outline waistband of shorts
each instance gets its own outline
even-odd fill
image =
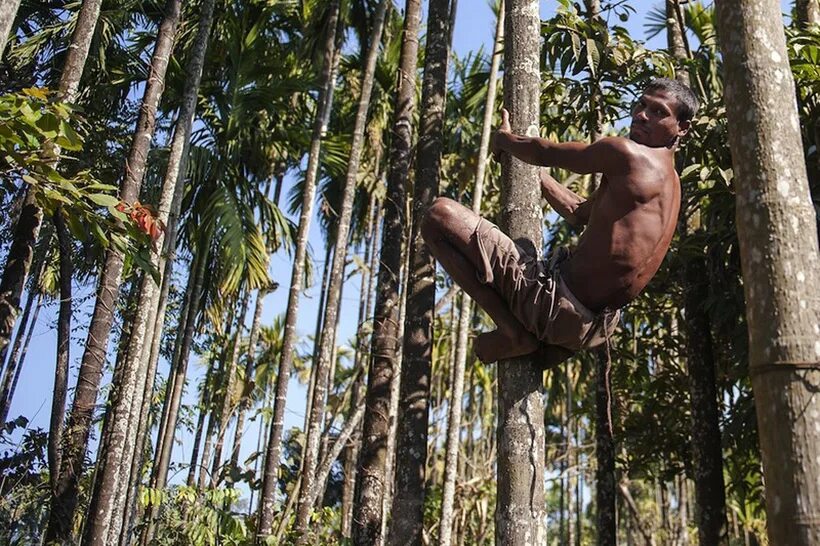
[[[562,276],[559,269],[556,269],[555,273],[555,277],[560,287],[561,292],[565,298],[569,300],[578,312],[585,320],[594,321],[601,317],[608,317],[618,312],[620,310],[607,308],[597,313],[594,312],[584,305],[569,288]]]

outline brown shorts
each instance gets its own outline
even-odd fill
[[[549,259],[540,261],[528,254],[495,225],[482,218],[478,222],[473,235],[483,262],[483,271],[476,272],[480,282],[492,285],[507,303],[514,316],[531,332],[544,342],[576,351],[601,345],[616,328],[620,315],[619,311],[607,311],[596,314],[585,307],[571,292],[561,277],[558,266],[570,254],[563,248],[553,252]]]

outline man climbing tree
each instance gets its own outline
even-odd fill
[[[556,167],[582,174],[602,173],[602,183],[587,200],[570,191],[542,169],[540,179],[542,196],[569,224],[586,227],[575,249],[555,248],[547,260],[539,261],[491,223],[454,201],[441,197],[433,203],[422,229],[431,251],[456,282],[486,310],[499,328],[476,338],[476,355],[485,363],[536,352],[542,345],[552,346],[546,358],[551,362],[563,360],[569,353],[602,344],[617,324],[620,308],[636,297],[656,273],[666,253],[675,230],[680,204],[680,183],[672,161],[681,138],[686,135],[698,106],[696,97],[687,86],[674,80],[658,79],[650,83],[634,107],[629,138],[607,137],[591,144],[579,142],[558,143],[542,138],[512,134],[508,114],[504,109],[502,125],[494,137],[493,150],[496,157],[506,153],[532,165]]]

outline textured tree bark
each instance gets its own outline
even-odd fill
[[[219,416],[210,481],[210,488],[217,488],[221,483],[224,476],[220,475],[222,471],[222,454],[225,436],[234,406],[232,402],[232,396],[239,357],[239,352],[241,340],[249,303],[250,292],[246,292],[241,305],[241,311],[238,318],[227,369],[224,377]]]
[[[14,293],[25,284],[32,253],[42,221],[42,214],[31,193],[31,200],[26,199],[12,246],[0,286],[0,348],[8,338],[5,329],[8,325],[6,314],[9,302],[14,309],[19,301],[19,291],[15,299]],[[71,538],[71,525],[77,500],[76,495],[78,475],[85,452],[85,441],[79,436],[72,442],[64,441],[61,466],[72,450],[84,452],[78,457],[73,457],[71,473],[76,474],[63,481],[66,476],[61,467],[59,482],[51,497],[48,523],[45,534],[45,542],[65,542]],[[74,29],[60,80],[60,96],[64,102],[73,103],[76,99],[82,73],[100,13],[101,0],[85,0],[81,6]],[[94,404],[93,400],[85,408],[89,423]],[[66,430],[73,435],[72,423],[70,418]],[[11,260],[11,255],[17,256],[16,266]],[[7,289],[12,295],[6,300]],[[78,385],[75,401],[80,390]]]
[[[361,449],[358,462],[358,477],[353,520],[353,540],[356,545],[373,544],[381,539],[383,496],[386,485],[383,480],[386,473],[386,446],[389,426],[390,392],[396,366],[400,330],[398,319],[400,270],[402,266],[402,243],[405,220],[405,194],[412,152],[412,125],[416,99],[416,77],[421,9],[421,0],[407,0],[399,71],[398,92],[396,98],[389,163],[388,183],[383,212],[383,228],[374,317],[371,351]]]
[[[48,443],[48,456],[51,492],[55,492],[59,474],[61,456],[60,449],[65,413],[70,352],[70,341],[72,310],[72,285],[73,267],[71,238],[60,209],[57,209],[53,219],[59,243],[60,301],[57,330],[57,353],[50,419]]]
[[[690,80],[688,70],[684,64],[688,57],[687,49],[683,34],[684,30],[681,26],[682,16],[679,0],[666,0],[667,47],[670,54],[676,61],[676,79],[688,85]]]
[[[795,4],[796,8],[798,22],[801,26],[806,27],[820,23],[820,2],[817,0],[796,0]]]
[[[196,33],[186,68],[186,81],[179,112],[171,143],[168,162],[162,184],[157,210],[159,219],[166,227],[165,232],[160,235],[151,251],[151,261],[162,274],[160,286],[156,286],[151,276],[146,275],[141,283],[138,308],[146,311],[136,315],[135,330],[144,329],[140,322],[144,322],[145,336],[131,336],[129,354],[139,361],[138,377],[145,377],[136,390],[137,401],[133,405],[132,420],[136,421],[136,434],[121,462],[122,467],[132,467],[129,483],[119,492],[124,498],[124,533],[131,527],[131,516],[136,497],[139,474],[142,467],[147,434],[150,404],[154,388],[161,336],[164,324],[166,306],[175,257],[177,228],[184,188],[183,175],[188,154],[200,83],[213,20],[215,0],[204,0],[200,6]],[[149,519],[156,507],[152,506]],[[137,362],[131,362],[129,366],[136,366]],[[154,249],[162,249],[161,253]]]
[[[365,383],[366,371],[369,366],[369,356],[366,352],[370,346],[370,337],[366,325],[371,320],[372,298],[373,293],[372,286],[373,273],[376,269],[377,263],[377,244],[379,240],[380,228],[380,219],[376,214],[378,203],[375,198],[371,198],[371,216],[368,231],[368,240],[364,260],[369,265],[362,273],[362,283],[360,293],[360,301],[355,369],[361,368],[362,372],[355,377],[353,388],[353,395],[351,399],[351,412],[364,403],[365,399]],[[346,449],[345,456],[341,532],[343,538],[350,539],[352,534],[352,517],[356,478],[357,462],[361,440],[361,421]]]
[[[6,45],[11,33],[14,21],[21,2],[21,0],[5,0],[4,2],[0,2],[0,56],[2,56],[5,50]]]
[[[7,350],[11,344],[5,346],[0,352],[0,364],[3,370],[0,386],[0,423],[6,423],[10,406],[13,396],[12,388],[13,380],[22,364],[21,351],[25,338],[33,303],[36,299],[39,305],[43,295],[38,285],[47,260],[43,259],[39,262],[32,288],[28,294],[12,348],[11,354],[7,356]],[[32,324],[33,328],[38,313],[36,313]]]
[[[4,379],[8,383],[4,385],[3,396],[0,400],[0,423],[5,423],[7,419],[25,359],[26,355],[38,317],[42,304],[42,293],[38,291],[36,294],[36,304],[34,308],[34,312],[31,317],[31,321],[24,339],[19,347],[16,346],[10,357]],[[19,338],[22,337],[24,333],[21,327]]]
[[[754,394],[763,465],[769,541],[773,544],[807,545],[820,543],[820,428],[816,427],[820,409],[820,399],[815,392],[820,379],[820,300],[817,296],[820,274],[816,221],[808,187],[796,105],[794,82],[790,70],[779,4],[760,0],[741,0],[737,2],[716,2],[717,21],[724,63],[726,107],[737,194],[737,220],[749,336],[749,367]]]
[[[339,0],[333,0],[325,41],[322,70],[319,83],[320,93],[311,136],[311,147],[309,152],[305,186],[296,240],[296,246],[287,306],[281,356],[276,382],[273,417],[265,452],[265,460],[260,497],[257,533],[257,542],[262,542],[270,533],[273,520],[274,500],[280,456],[280,447],[288,385],[290,378],[296,339],[296,324],[299,302],[303,281],[308,238],[315,197],[323,123],[325,112],[331,108],[330,89],[335,84],[331,79],[335,46],[336,19],[339,15]]]
[[[106,255],[85,350],[78,376],[78,383],[67,429],[67,441],[60,478],[60,495],[67,506],[75,506],[82,460],[87,450],[91,421],[105,359],[115,303],[119,295],[124,256],[116,249],[110,248]],[[84,528],[83,545],[101,545],[109,544],[108,532],[118,524],[112,517],[116,511],[115,500],[118,491],[123,455],[128,451],[132,436],[130,415],[133,407],[138,367],[127,359],[121,377],[123,383],[112,385],[113,403],[102,435],[108,437],[108,446],[95,471],[95,484],[89,508],[89,519]],[[136,129],[125,167],[119,198],[130,205],[137,200],[147,164],[147,158],[156,125],[157,108],[164,88],[165,75],[172,52],[183,0],[167,0],[158,32]],[[131,334],[144,336],[146,324],[136,325]],[[119,529],[114,529],[115,536],[119,538]]]
[[[496,543],[512,545],[539,545],[545,543],[544,514],[544,436],[541,368],[530,358],[519,358],[498,363],[498,486],[496,516]],[[506,0],[504,103],[510,112],[512,131],[517,134],[539,135],[540,68],[539,64],[540,38],[539,2],[535,0]],[[507,155],[502,160],[501,229],[528,252],[540,258],[542,213],[540,207],[536,168]]]
[[[480,213],[487,162],[489,158],[489,148],[497,91],[497,80],[500,63],[504,32],[504,0],[499,7],[489,78],[479,150],[475,183],[473,194],[472,212]],[[448,421],[448,434],[447,438],[445,472],[442,499],[442,508],[439,532],[439,544],[448,546],[451,542],[453,508],[455,496],[455,469],[457,465],[459,446],[459,435],[461,416],[461,405],[451,403]],[[453,401],[460,400],[463,392],[463,377],[466,366],[468,337],[472,315],[472,299],[463,291],[459,313],[458,334],[451,391]]]
[[[423,78],[414,190],[412,205],[411,232],[409,238],[409,263],[400,383],[395,458],[395,488],[393,492],[388,544],[421,544],[423,529],[430,387],[430,376],[432,365],[432,327],[435,302],[435,262],[420,234],[420,222],[439,190],[443,122],[445,110],[447,78],[447,64],[450,47],[450,0],[430,0],[427,27],[427,40]],[[457,437],[459,418],[455,425]]]
[[[36,201],[35,192],[28,190],[15,230],[13,239],[0,282],[0,351],[4,348],[9,342],[19,308],[21,295],[27,279],[33,256],[34,248],[42,222],[42,212]],[[87,0],[82,3],[68,49],[59,84],[59,95],[62,101],[69,103],[75,102],[80,81],[88,54],[99,14],[102,0]],[[53,539],[57,537],[47,534],[47,539]]]
[[[615,450],[613,432],[610,427],[611,387],[610,368],[607,361],[606,355],[599,351],[596,360],[597,366],[596,389],[596,500],[597,542],[598,546],[613,546],[617,545],[615,471]]]
[[[258,290],[248,343],[246,358],[246,363],[244,375],[246,384],[252,384],[256,362],[255,355],[265,296],[272,290],[261,289]],[[239,453],[244,432],[245,413],[249,408],[251,400],[249,396],[243,396],[239,401],[236,427],[234,437],[230,460],[230,468],[238,468]]]

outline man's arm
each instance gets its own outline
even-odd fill
[[[537,137],[529,137],[512,134],[509,123],[509,114],[503,109],[502,116],[502,125],[494,135],[493,150],[495,154],[506,152],[529,164],[562,168],[581,174],[586,174],[599,172],[609,175],[622,174],[628,170],[631,153],[627,139],[613,137],[603,138],[591,144],[580,142],[568,142],[560,143]]]
[[[558,214],[564,218],[567,222],[576,227],[584,226],[588,223],[592,204],[595,196],[594,192],[588,199],[584,199],[559,182],[547,173],[545,169],[540,169],[539,172],[541,191],[542,196],[553,208]]]

